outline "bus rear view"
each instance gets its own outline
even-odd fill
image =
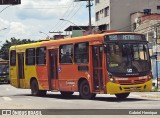
[[[138,34],[113,34],[111,35],[106,35],[105,38],[105,46],[106,60],[106,64],[108,72],[108,79],[109,81],[106,86],[107,88],[107,93],[111,94],[115,94],[118,98],[127,98],[130,92],[151,91],[152,86],[152,82],[151,78],[152,78],[151,70],[151,66],[149,52],[147,42],[144,35]]]

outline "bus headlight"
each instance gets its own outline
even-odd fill
[[[108,77],[110,81],[115,83],[115,79],[113,77],[111,73],[108,73]]]
[[[153,76],[151,72],[148,77],[148,81],[149,80],[153,79]]]

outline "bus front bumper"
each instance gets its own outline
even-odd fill
[[[107,83],[106,88],[108,94],[117,94],[121,93],[134,92],[150,92],[152,89],[152,80],[150,80],[142,84],[127,85],[121,85],[116,83],[110,82]]]

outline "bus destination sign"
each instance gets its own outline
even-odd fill
[[[112,35],[106,35],[105,38],[106,41],[110,41],[123,40],[145,40],[145,36],[140,34],[114,34]]]

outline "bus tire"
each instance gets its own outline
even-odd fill
[[[37,80],[34,79],[31,83],[31,94],[34,96],[45,96],[46,94],[46,90],[39,90],[38,84]]]
[[[31,94],[34,96],[38,96],[39,94],[39,89],[37,81],[34,79],[31,83]]]
[[[69,97],[73,95],[74,92],[61,91],[60,90],[61,95],[65,97]]]
[[[115,96],[119,99],[124,99],[128,97],[130,93],[121,93],[119,94],[115,94]]]
[[[90,99],[94,98],[96,94],[90,92],[90,88],[88,82],[85,80],[81,82],[79,88],[80,97],[83,99]]]
[[[47,91],[45,90],[39,90],[39,96],[46,96]]]

